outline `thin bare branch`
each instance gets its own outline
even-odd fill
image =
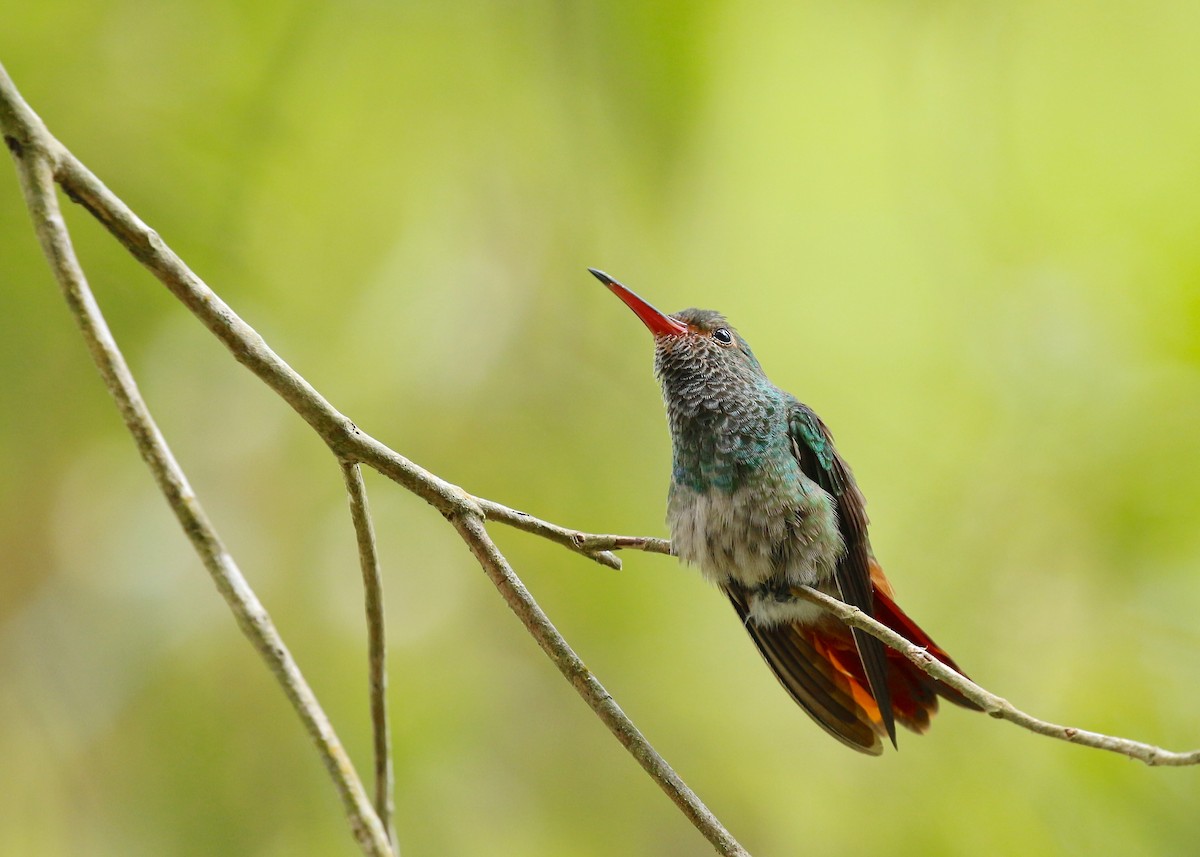
[[[624,548],[663,553],[671,553],[669,540],[655,538],[589,534],[563,527],[486,499],[475,497],[475,501],[489,521],[494,521],[547,539],[590,558],[605,566],[619,570],[622,562],[611,551]]]
[[[472,514],[450,519],[506,602],[555,665],[607,727],[720,854],[749,857],[746,851],[652,746],[560,634],[514,572],[487,532],[481,516]]]
[[[850,626],[865,631],[902,654],[928,674],[958,691],[968,699],[982,707],[990,716],[1006,720],[1035,733],[1087,747],[1118,753],[1154,766],[1183,766],[1200,764],[1200,750],[1185,752],[1170,751],[1141,742],[1042,721],[1018,709],[1005,699],[986,690],[943,664],[921,647],[917,646],[856,608],[809,587],[794,589],[796,595],[821,606]]]
[[[394,824],[394,781],[387,696],[386,640],[382,576],[377,551],[374,531],[361,470],[358,464],[342,460],[340,464],[348,495],[349,506],[355,531],[363,580],[365,609],[368,633],[369,698],[373,735],[375,790],[375,812],[388,835],[394,854],[400,855]]]
[[[917,646],[856,608],[809,587],[801,587],[794,591],[796,595],[824,607],[848,625],[865,631],[901,653],[930,675],[957,690],[993,717],[1011,722],[1034,733],[1095,749],[1105,750],[1129,757],[1151,766],[1183,766],[1200,765],[1200,751],[1172,751],[1142,742],[1043,721],[1017,708],[1005,699],[985,689],[933,658],[924,648]],[[671,554],[670,542],[664,539],[571,533],[572,549],[626,549],[665,554]],[[520,528],[559,543],[565,543],[560,534],[542,526],[544,521],[534,526]]]
[[[157,483],[242,630],[266,662],[309,733],[341,797],[356,840],[365,854],[381,857],[392,854],[388,841],[339,739],[269,617],[217,534],[155,423],[94,298],[76,256],[59,207],[53,176],[53,145],[39,124],[30,124],[31,113],[21,102],[4,70],[0,66],[0,127],[14,159],[26,202],[42,249],[104,382]]]

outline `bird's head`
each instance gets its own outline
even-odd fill
[[[673,380],[703,381],[716,380],[756,382],[765,378],[761,367],[749,346],[721,313],[711,310],[690,308],[668,315],[661,312],[612,277],[599,270],[589,268],[590,272],[624,302],[642,321],[655,337],[656,369],[666,385]]]

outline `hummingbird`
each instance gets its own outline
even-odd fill
[[[725,594],[768,666],[792,698],[829,734],[853,749],[872,755],[882,754],[884,736],[896,747],[896,723],[920,734],[928,729],[940,696],[967,709],[978,707],[872,636],[850,628],[822,608],[797,596],[797,587],[808,586],[852,604],[960,673],[956,663],[895,603],[893,590],[870,548],[865,501],[828,428],[812,409],[770,382],[746,340],[717,311],[691,308],[665,315],[605,272],[588,269],[635,313],[655,337],[655,373],[661,385],[674,450],[667,516],[674,554],[695,567]]]

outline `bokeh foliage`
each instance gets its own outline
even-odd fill
[[[1040,716],[1182,749],[1200,744],[1200,245],[1200,6],[1192,2],[582,3],[170,2],[40,0],[5,10],[0,59],[53,130],[334,403],[382,440],[469,490],[586,530],[660,534],[669,452],[644,329],[583,270],[602,266],[665,309],[713,305],[733,317],[773,377],[827,418],[870,500],[875,547],[909,608],[980,682]],[[94,374],[38,252],[10,170],[0,174],[0,782],[0,854],[354,854],[338,804],[295,718],[226,613],[152,485]],[[861,759],[825,737],[779,691],[721,598],[668,558],[632,555],[618,574],[531,538],[501,531],[502,545],[551,616],[634,719],[754,854],[1186,854],[1200,841],[1197,770],[1158,770],[1053,742],[954,709],[884,759]],[[381,479],[369,478],[390,600],[399,826],[404,854],[699,854],[707,848],[538,653],[439,516]],[[338,469],[317,441],[78,209],[69,221],[91,279],[168,439],[365,771],[369,748],[360,585]]]

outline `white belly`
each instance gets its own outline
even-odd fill
[[[795,585],[817,585],[831,579],[844,546],[837,528],[835,510],[829,495],[815,486],[797,501],[764,501],[763,491],[744,486],[727,493],[716,489],[700,492],[676,484],[671,490],[667,520],[676,554],[684,561],[697,566],[705,577],[721,587],[733,581],[751,590],[770,582]]]

